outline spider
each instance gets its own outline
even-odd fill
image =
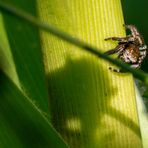
[[[146,56],[146,52],[147,46],[145,45],[143,37],[142,37],[137,29],[134,25],[123,25],[127,28],[125,29],[130,29],[131,33],[131,34],[125,37],[114,37],[106,38],[105,41],[110,40],[118,41],[118,45],[113,49],[112,49],[104,53],[108,55],[109,55],[117,53],[118,55],[118,57],[116,57],[125,63],[129,64],[130,66],[131,67],[136,69],[140,68],[141,64],[143,60]],[[115,72],[125,72],[121,70],[123,69],[116,69],[109,67],[109,69]]]

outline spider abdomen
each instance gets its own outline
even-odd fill
[[[132,44],[129,43],[127,47],[123,50],[121,56],[118,58],[121,58],[124,62],[128,63],[132,63],[130,64],[138,62],[140,56],[140,52],[138,47],[136,45]]]

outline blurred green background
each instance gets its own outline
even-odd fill
[[[148,24],[148,0],[140,0],[142,1],[136,0],[122,0],[123,13],[124,13],[125,24],[134,24],[138,29],[143,36],[145,40],[146,45],[148,46],[148,26],[147,28]],[[142,65],[141,69],[146,72],[148,72],[148,54]]]

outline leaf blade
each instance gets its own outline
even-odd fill
[[[10,79],[2,73],[0,73],[0,84],[1,82],[0,91],[0,120],[1,118],[0,129],[2,132],[3,130],[5,134],[0,134],[0,139],[2,147],[15,147],[13,148],[20,147],[26,148],[29,147],[38,147],[36,148],[43,147],[54,147],[58,148],[59,147],[66,148],[67,146],[52,127],[48,120],[46,119],[44,115],[30,100],[24,96],[18,88],[14,85]]]

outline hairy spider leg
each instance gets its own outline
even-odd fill
[[[126,71],[122,69],[118,69],[110,67],[109,66],[109,70],[113,71],[114,72],[121,73],[125,73]],[[128,65],[132,68],[136,69],[140,68],[141,64],[139,61],[138,63],[137,63],[130,65]],[[121,59],[119,57],[121,56],[116,57],[119,59]]]
[[[117,53],[119,53],[119,54],[117,58],[117,59],[121,59],[119,57],[120,57],[122,52],[125,48],[125,45],[123,44],[118,45],[115,49],[113,49],[108,51],[103,54],[109,55]],[[109,66],[109,70],[111,70],[111,71],[120,73],[121,72],[126,72],[124,71],[123,70],[110,67]]]
[[[118,45],[116,48],[106,51],[104,54],[109,55],[122,52],[123,49],[124,51],[125,45],[123,44]]]
[[[118,41],[124,43],[128,42],[128,38],[126,37],[108,37],[110,38],[105,38],[105,41],[109,40]]]
[[[139,31],[137,29],[134,25],[124,25],[124,27],[130,30],[133,36],[133,37],[138,36],[140,35]]]
[[[109,70],[111,70],[113,72],[119,73],[123,73],[128,72],[122,69],[117,69],[110,67],[109,66]],[[136,65],[132,65],[129,67],[136,69],[140,68],[139,67],[139,65],[135,64]]]
[[[109,67],[109,71],[110,70],[114,72],[120,73],[122,71],[120,69],[116,69],[111,67]]]
[[[140,64],[138,63],[136,64],[129,65],[131,66],[129,67],[136,69],[140,68],[141,64],[140,62]]]

